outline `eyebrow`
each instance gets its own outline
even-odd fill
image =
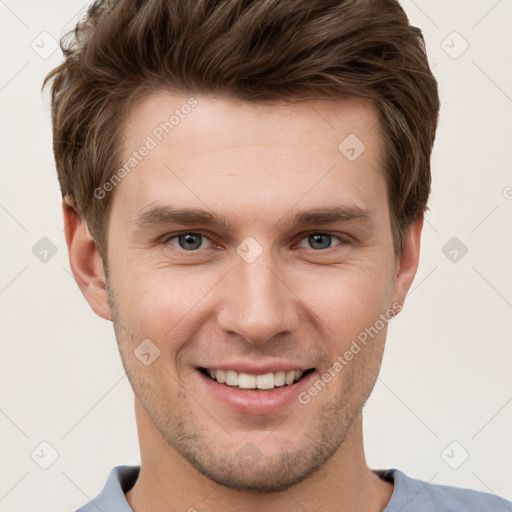
[[[164,205],[144,207],[135,217],[133,223],[137,230],[144,230],[152,227],[171,224],[217,226],[223,227],[233,230],[235,225],[225,217],[212,211],[194,208],[182,208],[178,209]],[[356,205],[342,205],[344,206],[323,207],[287,213],[273,225],[271,229],[277,225],[281,225],[289,223],[296,226],[308,224],[326,224],[336,222],[359,222],[372,227],[373,223],[370,213],[366,210]]]

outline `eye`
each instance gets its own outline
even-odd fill
[[[334,238],[340,241],[340,243],[335,245],[339,245],[348,242],[337,236],[326,233],[316,232],[318,233],[312,233],[303,238],[302,240],[306,240],[310,247],[314,249],[321,250],[332,248],[331,244]],[[304,246],[299,244],[299,247],[304,247]]]
[[[200,233],[190,232],[173,235],[164,240],[164,243],[168,243],[186,251],[194,251],[200,248],[206,248],[201,246],[203,241],[207,240],[211,245],[211,241],[207,237]]]

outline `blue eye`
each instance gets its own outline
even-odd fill
[[[326,233],[322,233],[313,233],[306,236],[301,240],[306,240],[310,245],[310,247],[314,249],[323,250],[331,248],[331,243],[333,240],[333,238],[337,238],[338,240],[342,240],[338,237]]]
[[[170,243],[174,245],[173,241],[177,241],[180,248],[187,251],[193,251],[201,247],[201,245],[204,240],[208,240],[205,236],[199,233],[188,232],[172,236],[167,239],[165,243]]]

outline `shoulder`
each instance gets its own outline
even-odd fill
[[[133,487],[139,475],[140,470],[140,466],[116,466],[110,472],[103,490],[92,500],[75,512],[96,512],[100,511],[105,512],[132,512],[125,498],[124,493]]]
[[[512,512],[512,502],[502,497],[492,494],[475,490],[431,483],[413,478],[396,469],[390,469],[383,471],[379,471],[379,476],[385,480],[394,482],[395,487],[392,497],[383,512],[434,512]]]

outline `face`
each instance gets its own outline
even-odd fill
[[[218,98],[196,96],[193,102],[187,97],[159,94],[142,100],[132,108],[126,134],[126,161],[138,150],[137,163],[115,187],[108,232],[109,304],[123,363],[138,401],[165,441],[202,473],[218,483],[239,490],[281,491],[305,479],[328,461],[344,441],[375,384],[381,361],[388,321],[403,299],[403,289],[396,284],[400,258],[394,255],[386,190],[381,161],[383,155],[377,112],[367,100],[353,98],[255,106]],[[179,113],[167,134],[162,125],[176,109]]]

